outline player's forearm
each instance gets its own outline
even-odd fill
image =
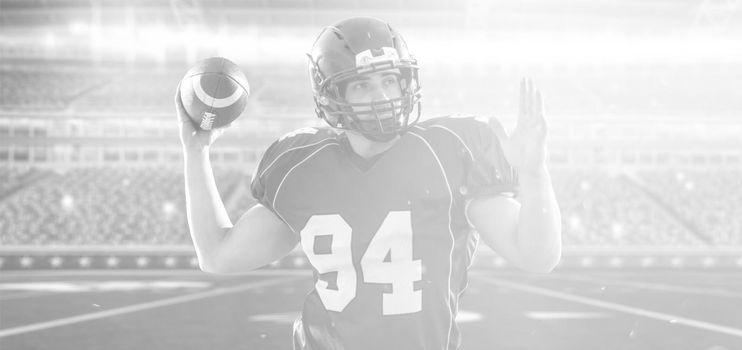
[[[217,249],[225,234],[232,225],[217,189],[209,158],[208,147],[202,149],[185,151],[185,173],[186,195],[186,206],[189,229],[201,267],[208,267],[213,260]]]
[[[525,263],[529,266],[531,270],[547,272],[552,270],[560,260],[561,254],[561,215],[548,171],[544,167],[540,172],[529,174],[520,174],[519,179],[521,187],[519,198],[521,205],[518,222],[517,243]]]

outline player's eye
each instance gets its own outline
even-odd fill
[[[383,83],[385,86],[396,85],[398,84],[397,77],[393,75],[388,75],[383,79]]]
[[[362,81],[360,82],[356,82],[351,85],[351,89],[358,91],[363,91],[369,89],[370,84],[368,82]]]

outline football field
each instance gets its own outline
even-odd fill
[[[312,284],[310,272],[297,270],[264,270],[241,276],[215,276],[193,271],[41,271],[3,272],[0,276],[0,349],[291,349],[291,327]],[[742,274],[734,270],[574,270],[557,271],[547,275],[528,274],[511,270],[471,271],[469,287],[462,298],[458,320],[463,334],[462,350],[493,349],[670,349],[727,350],[742,349]]]

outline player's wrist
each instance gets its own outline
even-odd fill
[[[208,156],[210,148],[210,145],[183,145],[183,151],[187,159],[188,158],[199,158],[204,156]]]

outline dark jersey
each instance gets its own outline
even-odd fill
[[[302,315],[295,325],[295,344],[304,349],[456,349],[459,343],[459,333],[455,323],[459,299],[467,284],[467,273],[478,238],[465,215],[466,201],[474,196],[516,193],[516,175],[505,159],[498,140],[487,125],[472,118],[444,117],[421,122],[412,127],[387,151],[372,159],[364,159],[354,153],[344,134],[337,134],[331,129],[305,128],[280,138],[266,152],[253,179],[252,192],[256,199],[279,216],[301,239],[301,246],[314,270],[315,287],[306,299]]]

